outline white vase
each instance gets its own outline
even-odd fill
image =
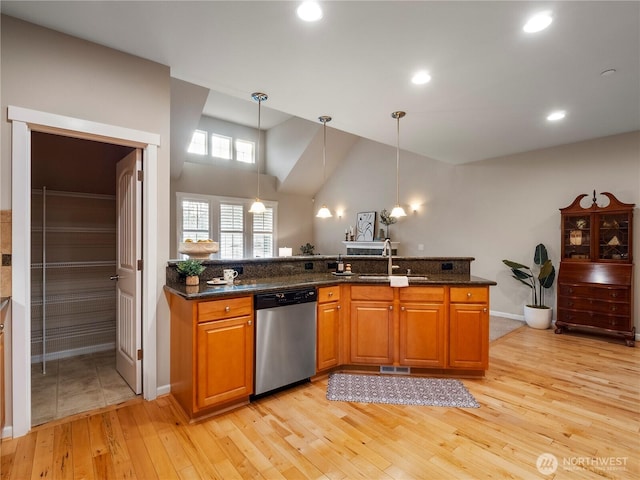
[[[548,307],[544,308],[537,308],[526,305],[524,307],[524,318],[527,325],[533,328],[538,329],[547,329],[551,326],[552,316],[552,309]]]

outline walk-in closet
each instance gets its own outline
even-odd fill
[[[116,250],[117,244],[116,163],[133,148],[42,133],[32,133],[31,249],[31,364],[32,426],[48,421],[133,398],[134,393],[116,370]]]

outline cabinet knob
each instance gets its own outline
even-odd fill
[[[617,310],[617,306],[613,305],[615,306],[611,306],[611,311],[615,311],[614,312]]]
[[[391,304],[389,307],[390,312],[391,311],[393,310],[393,306]]]
[[[338,310],[342,309],[341,308],[341,306],[339,305],[335,308]]]
[[[483,313],[487,313],[487,308],[483,308]]]
[[[329,292],[328,295],[329,297],[333,296],[333,292]]]
[[[250,320],[248,320],[247,325],[251,326],[252,325],[252,321]]]
[[[230,307],[228,306],[225,307],[225,312],[230,312]]]
[[[405,307],[403,305],[401,308],[401,311],[405,311]]]
[[[611,294],[612,299],[613,298],[615,298],[619,295],[615,292]]]
[[[471,298],[472,297],[472,293],[470,292],[468,292],[467,295],[468,298]]]

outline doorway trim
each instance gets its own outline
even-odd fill
[[[142,340],[144,355],[142,371],[143,383],[143,396],[147,401],[157,398],[157,247],[153,239],[157,237],[157,191],[158,185],[157,150],[160,143],[160,135],[142,131],[13,106],[8,106],[8,120],[12,122],[12,304],[11,328],[12,350],[12,434],[14,438],[27,434],[31,427],[30,331],[31,319],[31,274],[30,269],[31,247],[31,132],[35,131],[135,147],[143,150],[143,166],[144,174],[142,224],[143,233],[142,254],[144,261],[142,276]]]

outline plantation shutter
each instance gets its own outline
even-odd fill
[[[244,223],[244,209],[242,204],[236,204],[220,203],[220,258],[227,259],[238,259],[243,258],[244,254],[243,227]]]
[[[253,256],[256,258],[267,258],[273,256],[273,208],[268,207],[263,214],[253,214]]]
[[[182,202],[182,220],[183,224],[182,233],[182,241],[189,239],[196,241],[199,240],[205,240],[210,238],[209,230],[209,202],[205,201],[201,201],[184,199]]]

